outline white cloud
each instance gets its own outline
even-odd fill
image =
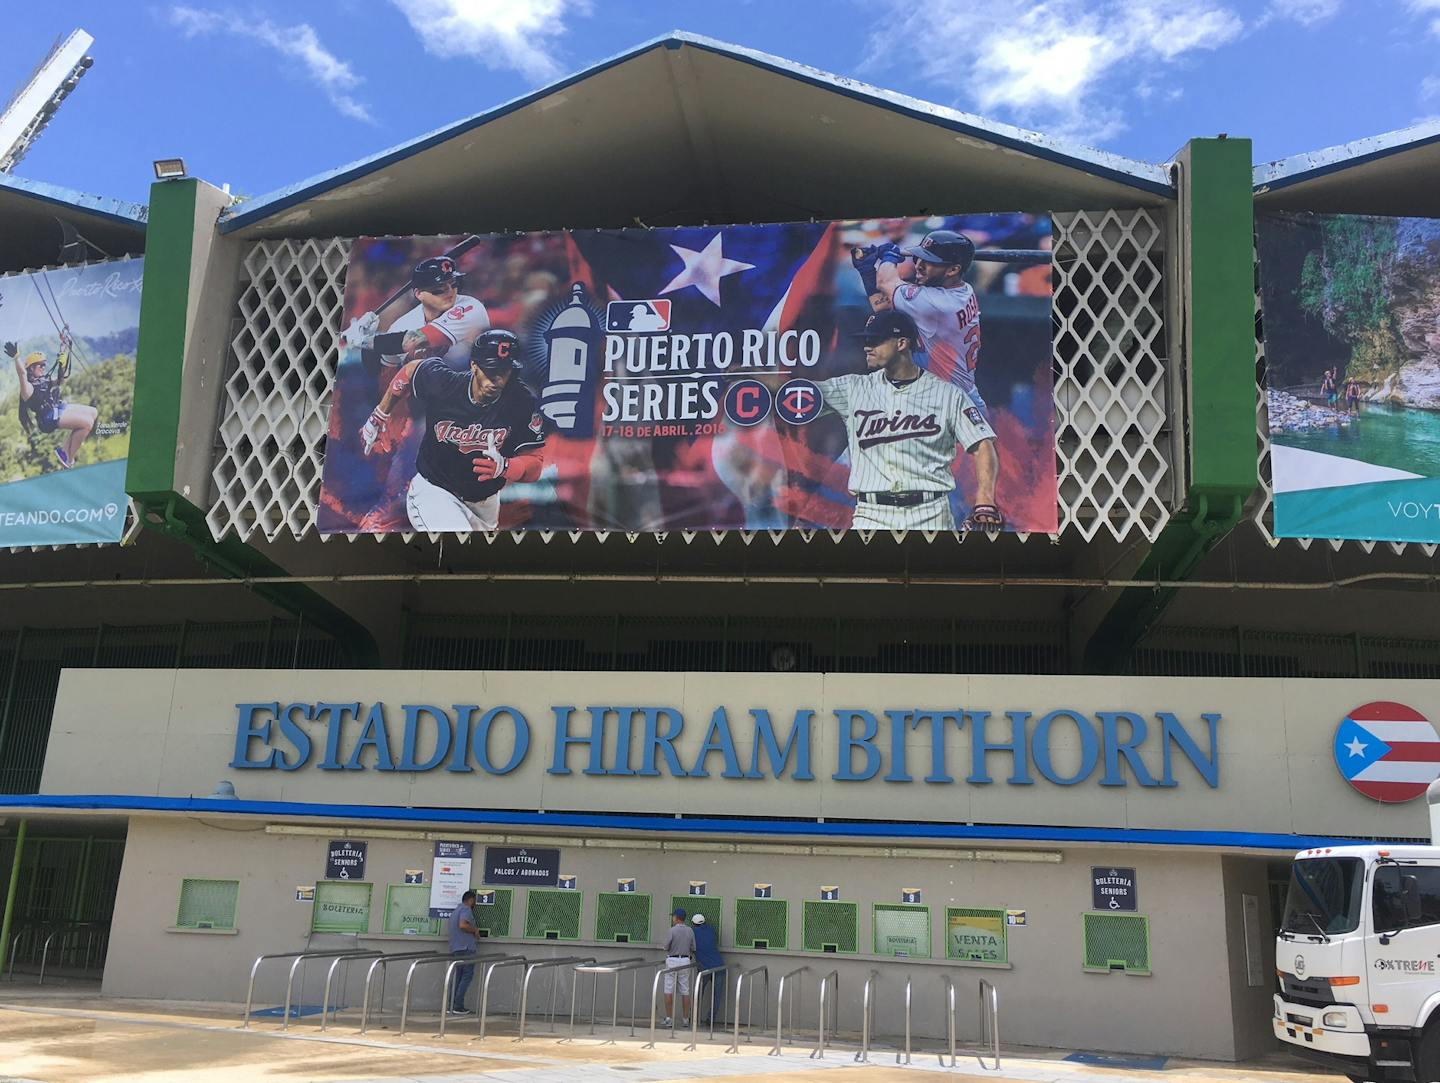
[[[189,37],[213,34],[256,41],[272,49],[288,60],[297,62],[312,82],[319,86],[333,106],[345,116],[369,123],[374,121],[368,107],[351,94],[363,81],[346,62],[328,50],[310,25],[279,26],[268,19],[248,16],[229,10],[202,10],[176,5],[169,12],[170,22]]]
[[[1440,0],[1405,0],[1405,6],[1412,14],[1430,17],[1429,30],[1433,35],[1440,36]]]
[[[1292,20],[1307,26],[1315,25],[1334,17],[1341,7],[1342,0],[1271,0],[1270,8],[1262,22],[1267,22],[1275,18]]]
[[[408,20],[428,53],[441,58],[474,58],[493,70],[515,70],[533,84],[548,82],[563,74],[565,69],[554,50],[566,30],[565,18],[590,12],[589,0],[390,0]]]
[[[906,61],[918,52],[922,75],[961,96],[965,104],[981,112],[1003,116],[1062,135],[1100,142],[1125,129],[1122,112],[1103,91],[1113,85],[1117,99],[1155,83],[1158,69],[1196,53],[1215,49],[1237,38],[1245,28],[1240,16],[1217,0],[985,0],[938,0],[912,9],[896,25],[890,21],[876,28],[869,43],[870,63],[878,67]],[[894,42],[944,42],[944,48],[919,48],[897,56]]]

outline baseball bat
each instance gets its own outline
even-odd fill
[[[476,235],[471,235],[440,255],[454,260],[458,263],[459,258],[481,243],[482,238]],[[377,315],[384,312],[388,307],[408,294],[411,288],[408,282],[397,289],[374,310]]]
[[[978,249],[974,255],[974,261],[1039,264],[1052,262],[1052,252],[1047,250],[1029,249]]]

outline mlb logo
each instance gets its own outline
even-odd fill
[[[902,888],[902,903],[911,904],[917,904],[921,903],[921,889],[917,888]]]
[[[823,405],[823,397],[819,388],[814,382],[804,379],[793,379],[784,384],[776,395],[774,408],[777,415],[792,425],[804,425],[814,420],[819,414]]]
[[[558,887],[562,889],[576,889],[578,881],[577,875],[571,874],[560,874],[559,877]]]
[[[606,330],[617,333],[652,333],[668,331],[671,326],[671,301],[667,299],[616,301],[607,304]]]
[[[617,891],[621,893],[632,893],[636,891],[636,880],[633,878],[622,878],[617,880]]]
[[[478,891],[475,905],[484,906],[491,906],[495,905],[496,893],[492,890],[488,891]]]
[[[835,901],[839,899],[839,891],[838,886],[822,886],[820,889],[820,897],[822,901]]]
[[[693,896],[704,896],[707,892],[707,882],[703,881],[689,881],[689,894]]]
[[[772,898],[772,885],[767,883],[756,883],[754,886],[754,898]]]

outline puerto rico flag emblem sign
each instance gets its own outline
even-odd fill
[[[1383,803],[1401,803],[1420,797],[1440,774],[1440,736],[1427,718],[1412,708],[1395,702],[1375,701],[1353,709],[1337,728],[1334,740],[1334,756],[1340,772],[1355,789],[1365,796]]]

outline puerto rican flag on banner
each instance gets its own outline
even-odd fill
[[[1377,701],[1358,707],[1349,713],[1337,729],[1334,741],[1334,756],[1342,775],[1361,794],[1383,803],[1400,803],[1419,797],[1440,774],[1440,736],[1426,717],[1406,705],[1387,701]]]

